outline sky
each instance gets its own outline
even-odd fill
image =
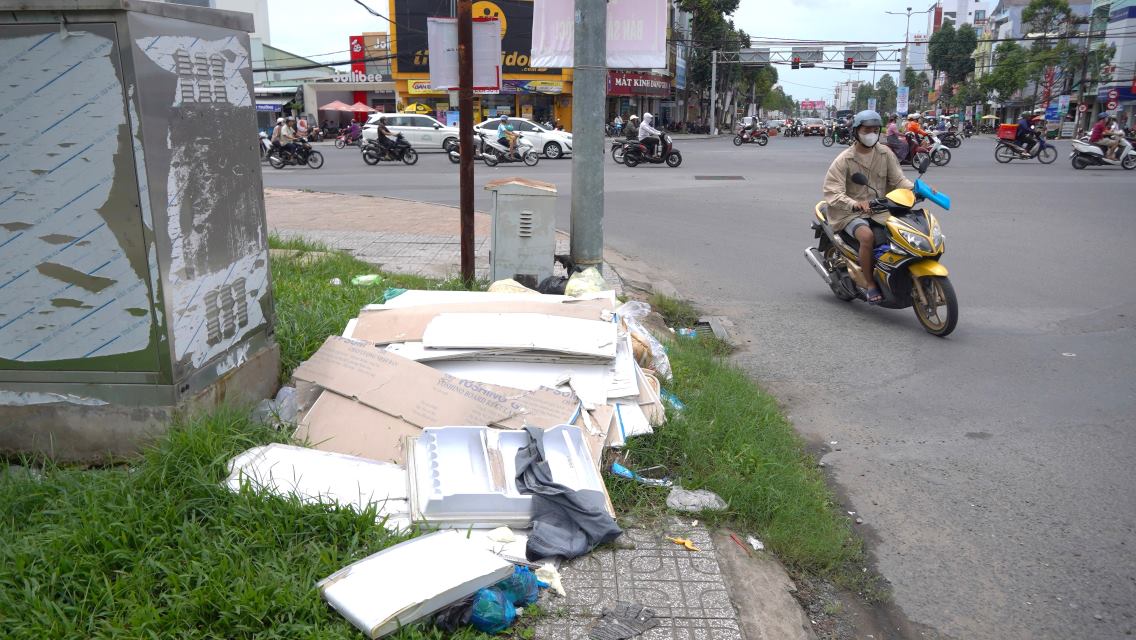
[[[735,24],[753,37],[857,41],[903,41],[906,16],[888,15],[887,11],[903,12],[908,5],[923,11],[931,4],[930,0],[911,3],[900,0],[796,0],[774,3],[764,0],[741,0],[740,7],[733,17]],[[372,16],[352,0],[269,0],[272,45],[299,55],[330,54],[314,57],[320,61],[342,60],[347,58],[346,49],[349,35],[366,31],[387,31],[389,26],[384,20]],[[797,99],[825,99],[831,101],[834,84],[848,79],[873,80],[873,70],[845,71],[841,69],[791,69],[786,66],[777,66],[783,89]],[[389,4],[387,0],[362,0],[382,15],[388,15]],[[925,32],[927,16],[912,15],[912,34]],[[879,63],[881,69],[898,69],[898,62]],[[443,6],[448,6],[447,0],[435,0]],[[885,72],[876,71],[875,80]]]

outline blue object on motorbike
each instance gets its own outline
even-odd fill
[[[880,244],[875,247],[873,254],[875,259],[879,259],[882,255],[890,250],[891,246],[889,242],[888,244]]]
[[[949,196],[944,193],[932,191],[931,187],[925,183],[920,179],[916,179],[913,192],[918,197],[930,200],[944,209],[949,211],[951,204],[951,200]]]

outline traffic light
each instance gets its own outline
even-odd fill
[[[791,68],[794,69],[799,69],[801,60],[800,57],[793,57],[791,60]]]
[[[854,57],[846,57],[844,63],[844,69],[853,69],[854,61]]]

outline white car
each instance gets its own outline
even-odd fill
[[[546,127],[524,118],[510,116],[508,123],[513,126],[515,131],[523,135],[533,146],[538,152],[551,159],[557,159],[572,152],[572,134]],[[492,118],[474,126],[476,132],[495,138],[500,122],[500,118]]]
[[[370,115],[362,130],[363,139],[373,140],[377,139],[377,123],[380,117],[385,117],[387,127],[394,134],[402,134],[411,145],[419,149],[427,149],[436,148],[448,151],[451,145],[456,144],[460,131],[455,127],[449,127],[441,123],[432,117],[424,115],[393,113],[394,114],[377,113]]]

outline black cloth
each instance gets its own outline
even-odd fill
[[[544,429],[529,426],[526,430],[530,437],[528,445],[518,451],[516,458],[516,487],[522,495],[532,495],[533,511],[533,529],[528,539],[526,553],[529,560],[558,556],[570,559],[585,554],[597,546],[617,538],[623,532],[606,510],[606,501],[601,493],[576,491],[553,481],[552,472],[545,458]]]

